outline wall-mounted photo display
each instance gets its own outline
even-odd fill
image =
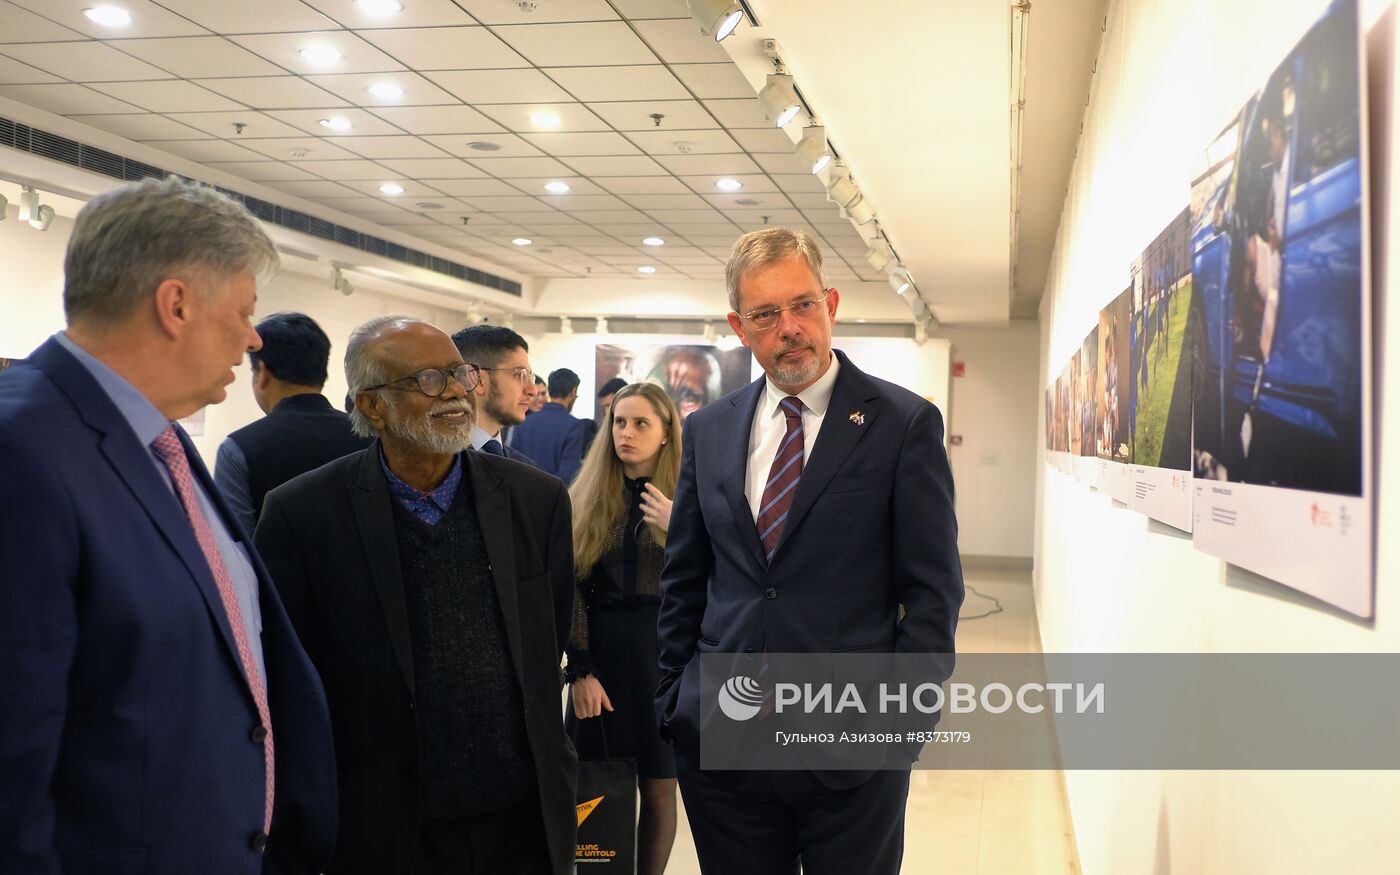
[[[1129,415],[1129,402],[1132,372],[1129,350],[1131,330],[1133,290],[1128,287],[1100,312],[1098,327],[1098,368],[1095,410],[1095,450],[1100,463],[1099,489],[1125,505],[1129,502],[1131,490],[1126,467],[1132,461],[1132,437]]]
[[[1182,210],[1144,250],[1131,266],[1131,313],[1129,321],[1129,425],[1132,454],[1130,507],[1183,531],[1192,530],[1190,474],[1191,446],[1191,325],[1193,289],[1190,267],[1190,211]]]
[[[1335,2],[1282,60],[1205,151],[1191,190],[1193,329],[1196,336],[1194,390],[1195,545],[1206,552],[1306,592],[1362,617],[1373,613],[1369,244],[1362,43],[1355,0]]]
[[[675,404],[682,420],[706,404],[749,383],[752,357],[748,348],[722,349],[716,346],[680,344],[662,345],[637,345],[597,344],[595,356],[595,385],[600,386],[617,376],[628,382],[651,382],[662,386]],[[601,408],[594,415],[601,415]]]
[[[1066,365],[1057,378],[1055,386],[1056,396],[1056,423],[1054,445],[1054,449],[1056,453],[1055,464],[1063,469],[1063,457],[1069,452],[1069,436],[1070,383],[1068,376],[1068,366]]]
[[[1081,395],[1079,407],[1076,412],[1077,424],[1080,435],[1080,450],[1077,468],[1079,479],[1094,489],[1099,487],[1099,466],[1096,454],[1096,440],[1097,430],[1096,409],[1098,377],[1098,329],[1096,324],[1081,344],[1079,358]]]

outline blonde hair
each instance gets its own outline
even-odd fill
[[[823,265],[823,257],[814,238],[805,231],[776,227],[770,227],[744,234],[732,246],[726,266],[725,280],[730,308],[741,316],[739,286],[743,277],[775,263],[798,255],[802,256],[824,290],[829,287]]]
[[[631,396],[641,396],[650,402],[665,432],[665,442],[660,448],[656,469],[650,482],[668,498],[673,498],[680,468],[681,437],[680,418],[671,399],[661,387],[652,383],[632,383],[619,390],[569,492],[572,505],[574,544],[574,567],[577,578],[584,579],[601,558],[613,528],[627,513],[623,484],[623,464],[616,452],[613,435],[614,413],[619,402]],[[649,524],[653,540],[664,548],[667,532]]]

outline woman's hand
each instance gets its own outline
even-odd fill
[[[614,709],[602,685],[595,676],[590,675],[573,682],[571,692],[575,715],[579,719],[585,719],[599,716],[604,708],[611,713]]]
[[[651,483],[647,483],[641,498],[641,507],[644,520],[647,524],[655,525],[663,531],[668,531],[673,502]]]

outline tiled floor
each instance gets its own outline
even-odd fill
[[[907,812],[904,872],[910,875],[1072,875],[1078,871],[1061,775],[1051,771],[914,771]],[[987,617],[961,621],[958,633],[958,652],[1039,652],[1041,648],[1036,621],[1029,572],[966,571],[966,583],[981,593],[999,599],[1004,611]],[[686,821],[682,816],[675,849],[667,875],[696,875],[700,872]],[[990,610],[992,603],[969,592],[962,614],[967,617]]]

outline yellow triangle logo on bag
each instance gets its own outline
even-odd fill
[[[584,822],[598,806],[606,796],[601,796],[580,804],[576,805],[577,815],[577,825],[581,826]]]

